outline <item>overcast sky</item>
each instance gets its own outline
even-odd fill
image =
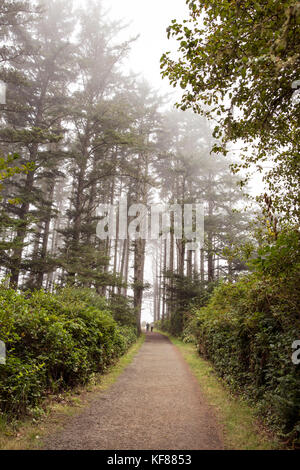
[[[106,0],[103,2],[111,8],[111,15],[115,18],[121,17],[132,22],[129,30],[132,35],[140,34],[140,37],[132,48],[132,52],[130,56],[130,65],[133,70],[137,72],[141,72],[153,87],[169,91],[173,90],[166,79],[162,81],[160,74],[160,58],[163,53],[175,46],[174,42],[168,41],[166,34],[166,29],[170,24],[172,19],[182,19],[188,16],[185,0]]]
[[[103,0],[104,9],[110,10],[109,16],[113,19],[124,19],[126,23],[131,23],[125,33],[126,39],[140,35],[139,39],[132,45],[132,50],[128,59],[127,64],[128,68],[136,73],[140,73],[149,83],[154,88],[159,89],[164,93],[173,93],[174,89],[169,84],[167,79],[162,80],[160,73],[160,58],[163,53],[171,49],[176,50],[176,41],[168,41],[166,34],[166,29],[170,24],[172,19],[176,19],[180,20],[188,17],[188,11],[185,0]],[[77,0],[77,4],[84,3],[88,4],[89,0]],[[173,98],[172,102],[177,100]]]

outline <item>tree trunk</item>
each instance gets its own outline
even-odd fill
[[[137,327],[138,333],[141,334],[141,314],[142,304],[144,285],[144,269],[145,253],[146,241],[139,239],[134,242],[134,306],[136,311]]]
[[[28,224],[26,219],[29,211],[30,203],[28,197],[33,190],[34,182],[34,171],[29,171],[27,175],[25,185],[24,192],[26,200],[22,204],[19,215],[20,219],[20,224],[17,230],[16,235],[14,242],[16,246],[13,252],[12,259],[12,264],[10,282],[10,286],[15,289],[18,288],[20,272],[25,236],[26,238]],[[31,158],[32,162],[37,152],[33,152]]]
[[[205,279],[205,252],[203,248],[202,248],[200,252],[200,275],[201,283],[204,283]]]

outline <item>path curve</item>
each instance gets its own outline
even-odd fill
[[[219,429],[210,406],[206,403],[198,383],[177,348],[164,336],[157,333],[149,333],[144,344],[134,359],[108,391],[97,394],[88,407],[75,417],[71,418],[63,430],[49,437],[45,443],[45,449],[50,450],[192,450],[223,449]]]

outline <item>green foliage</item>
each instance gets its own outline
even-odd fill
[[[117,324],[108,308],[105,300],[90,291],[67,288],[54,294],[37,291],[31,294],[20,294],[10,289],[0,288],[0,338],[7,344],[7,364],[0,366],[0,409],[10,415],[18,416],[39,404],[45,395],[78,385],[87,383],[94,374],[104,372],[110,364],[123,354],[136,339],[136,330],[131,326],[121,326]]]
[[[126,297],[121,295],[113,295],[109,300],[109,309],[111,310],[113,317],[119,324],[123,325],[127,325],[136,326],[136,313],[133,306],[132,301]]]
[[[263,250],[271,255],[267,261],[259,257],[256,263],[259,272],[244,277],[238,283],[223,283],[215,291],[207,307],[195,311],[185,333],[187,337],[193,335],[196,339],[197,346],[200,354],[212,361],[217,372],[229,385],[233,390],[243,394],[259,406],[261,415],[278,430],[293,442],[299,438],[300,414],[300,368],[292,363],[292,343],[299,338],[300,324],[299,307],[300,303],[299,274],[299,258],[289,258],[290,265],[282,265],[283,260],[276,257],[286,235],[278,239],[275,247]],[[289,235],[290,239],[294,240],[294,235]]]
[[[14,166],[15,163],[20,157],[17,153],[11,154],[5,157],[1,156],[1,152],[0,154],[0,181],[1,182],[10,178],[16,174],[25,173],[29,171],[34,169],[34,165],[31,163],[27,163],[20,166]],[[1,183],[0,184],[0,191],[2,190],[3,186]],[[14,203],[13,199],[10,203]]]
[[[250,266],[262,274],[279,275],[284,276],[286,275],[291,276],[291,269],[296,275],[300,270],[300,235],[298,231],[294,230],[280,233],[278,237],[272,245],[267,245],[258,250],[258,254],[256,258],[250,262]]]
[[[162,331],[166,331],[175,336],[180,336],[189,320],[191,307],[192,308],[198,307],[199,308],[207,304],[215,286],[217,285],[217,282],[213,283],[202,283],[196,275],[192,278],[168,272],[166,274],[167,303],[169,307],[170,315],[160,322],[159,326]]]
[[[299,220],[299,114],[300,100],[295,98],[299,74],[300,59],[299,52],[299,33],[300,10],[299,3],[292,0],[273,0],[262,2],[243,0],[232,2],[225,0],[187,0],[190,14],[189,18],[181,23],[174,20],[168,29],[168,37],[177,38],[179,53],[174,60],[169,52],[163,55],[161,60],[162,76],[167,76],[173,86],[179,85],[185,90],[179,107],[184,110],[191,108],[196,112],[205,114],[218,121],[214,131],[215,138],[223,138],[222,144],[216,143],[215,151],[229,152],[225,144],[229,141],[244,144],[241,152],[242,162],[234,165],[235,172],[240,168],[249,168],[254,162],[261,171],[261,162],[273,158],[271,169],[265,178],[277,210]]]

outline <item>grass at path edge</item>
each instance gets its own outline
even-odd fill
[[[184,343],[177,338],[172,337],[164,332],[159,333],[169,337],[173,344],[177,347],[188,364],[193,374],[197,379],[201,387],[201,389],[207,401],[213,408],[222,431],[225,449],[230,450],[269,450],[282,449],[280,442],[272,433],[266,430],[258,420],[254,409],[245,403],[240,397],[232,396],[222,380],[218,377],[211,363],[200,357],[194,345]]]
[[[116,381],[121,374],[132,362],[145,340],[145,335],[141,335],[135,344],[129,349],[127,353],[123,356],[102,375],[97,375],[94,382],[67,392],[62,393],[59,397],[54,397],[45,407],[45,411],[39,419],[28,418],[13,425],[7,424],[4,418],[0,416],[0,450],[31,450],[40,449],[43,445],[43,438],[51,434],[60,430],[70,417],[79,414],[84,407],[88,406],[90,401],[96,393],[103,392],[109,389]]]

